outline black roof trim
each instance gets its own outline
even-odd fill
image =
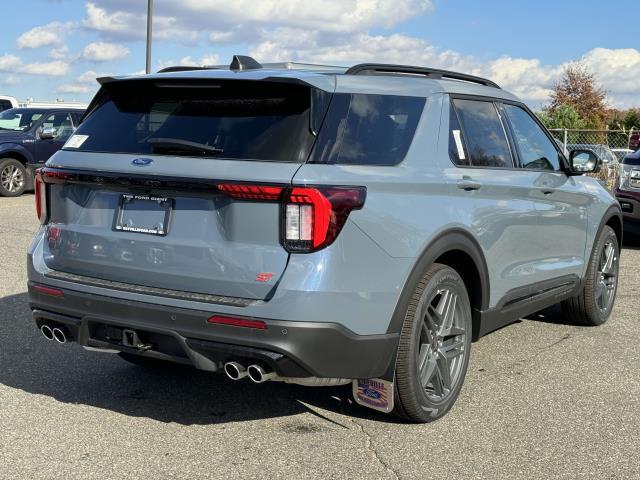
[[[445,78],[470,82],[500,89],[499,85],[490,80],[484,78],[466,74],[444,70],[424,67],[388,64],[364,63],[352,66],[344,73],[348,75],[364,75],[387,74],[405,74],[420,75],[435,79],[440,79]]]
[[[187,71],[206,70],[217,69],[217,67],[201,66],[170,66],[161,69],[156,73],[163,73],[178,72]]]

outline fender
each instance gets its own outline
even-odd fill
[[[471,258],[479,274],[479,284],[480,309],[473,309],[473,339],[477,337],[476,333],[479,329],[482,311],[488,309],[490,294],[490,280],[485,258],[480,246],[471,234],[460,228],[454,228],[441,233],[432,240],[423,250],[405,281],[400,296],[389,325],[387,333],[399,334],[403,325],[408,304],[413,293],[413,288],[419,281],[425,270],[440,257],[448,252],[456,250],[464,252]],[[393,358],[388,367],[386,374],[380,378],[393,382],[395,373],[396,358]]]
[[[606,211],[601,220],[595,235],[594,240],[590,248],[590,254],[587,260],[590,259],[593,253],[593,249],[597,240],[601,234],[603,229],[612,218],[617,217],[619,222],[620,230],[615,232],[618,237],[619,249],[622,250],[623,234],[623,216],[622,211],[618,203],[615,204],[611,205]]]
[[[17,153],[25,158],[27,165],[35,162],[34,154],[23,145],[15,142],[9,142],[7,143],[0,143],[0,156],[1,156],[7,153]]]
[[[417,284],[426,269],[445,253],[455,250],[463,251],[472,259],[479,274],[480,282],[480,310],[488,309],[490,294],[490,280],[485,258],[481,248],[475,239],[463,229],[455,228],[442,233],[433,239],[422,252],[404,283],[400,297],[393,314],[387,333],[400,333],[409,301],[413,293],[413,286]]]

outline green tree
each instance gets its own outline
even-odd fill
[[[587,128],[601,129],[606,125],[607,112],[606,93],[596,82],[593,74],[582,63],[573,63],[566,67],[561,78],[555,85],[551,94],[551,102],[547,109],[552,113],[564,106],[570,106],[577,112],[579,117],[585,121]]]
[[[626,130],[633,128],[636,129],[640,129],[640,109],[629,109],[626,113],[623,120],[623,124]]]
[[[571,105],[563,104],[559,104],[554,109],[546,108],[536,114],[548,129],[583,129],[587,127],[587,123]]]

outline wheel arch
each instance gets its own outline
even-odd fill
[[[33,172],[30,165],[33,160],[32,156],[23,146],[12,144],[9,144],[0,146],[0,160],[10,158],[20,162],[25,167],[26,175],[26,181],[25,190],[28,191],[33,189]]]
[[[12,158],[21,162],[25,167],[33,161],[33,157],[23,146],[15,144],[5,144],[0,146],[0,158]]]
[[[455,228],[444,232],[433,239],[423,250],[405,281],[388,329],[388,333],[396,333],[401,331],[409,301],[413,293],[412,287],[418,283],[425,270],[434,263],[442,263],[456,270],[462,278],[469,294],[473,315],[473,337],[477,339],[477,333],[480,329],[480,312],[488,309],[490,294],[490,280],[485,258],[480,246],[470,233],[462,229]]]
[[[616,235],[618,241],[618,245],[620,250],[622,249],[623,237],[623,218],[620,209],[614,206],[607,211],[607,213],[603,219],[604,223],[600,226],[598,236],[604,225],[609,226],[613,229]]]

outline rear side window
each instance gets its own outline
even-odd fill
[[[344,94],[338,93],[333,96],[328,112],[320,133],[312,162],[318,163],[369,165],[395,165],[403,160],[411,144],[426,101],[424,97],[417,97],[363,94]]]
[[[559,170],[560,166],[559,153],[555,146],[531,116],[530,114],[520,107],[513,105],[505,104],[504,108],[510,120],[519,153],[520,162],[522,167],[527,169],[550,170]]]
[[[0,100],[0,111],[4,111],[13,108],[12,103],[7,100]]]
[[[250,160],[296,162],[306,161],[315,138],[310,125],[312,98],[319,96],[308,86],[270,82],[217,80],[219,81],[180,83],[141,81],[125,81],[107,85],[102,93],[106,95],[97,108],[84,119],[75,134],[87,136],[78,150],[120,153],[214,157]]]
[[[455,135],[453,128],[450,134],[450,144],[452,140],[455,144],[450,146],[450,151],[457,153],[457,160],[453,163],[482,167],[514,167],[504,128],[495,106],[492,102],[461,99],[454,99],[453,103],[462,132]],[[466,153],[463,159],[456,143],[456,135],[462,135],[464,139]]]

